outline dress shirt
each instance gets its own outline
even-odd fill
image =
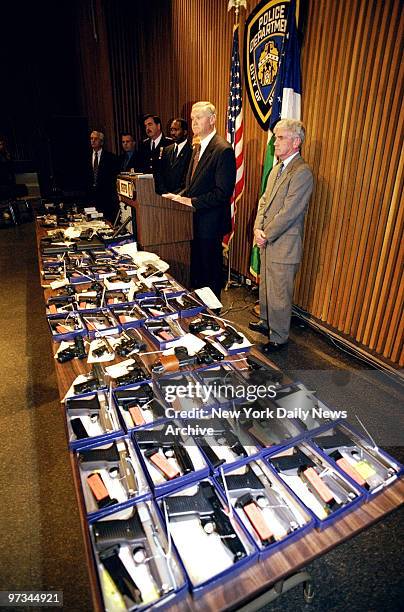
[[[283,161],[283,169],[282,173],[284,172],[287,166],[299,153],[299,151],[297,151],[297,152],[293,154],[284,160]]]
[[[212,130],[214,131],[200,141],[200,149],[199,160],[200,160],[205,150],[212,139],[215,135],[216,134],[216,130]]]
[[[94,169],[94,163],[96,155],[98,158],[98,167],[100,163],[100,160],[102,149],[101,149],[97,151],[93,151],[92,165]]]
[[[178,144],[176,142],[174,149],[174,150],[176,154],[176,158],[177,157],[187,142],[186,138],[184,141]]]
[[[154,147],[156,150],[162,138],[162,134],[161,132],[160,136],[153,141],[152,139],[151,141],[150,148],[152,149],[154,143]]]

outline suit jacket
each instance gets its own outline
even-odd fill
[[[191,198],[195,212],[193,217],[194,223],[194,238],[221,238],[231,230],[231,215],[230,202],[234,189],[236,178],[236,164],[234,152],[231,146],[224,138],[215,134],[200,158],[192,177],[191,177],[195,148],[192,156],[188,171],[185,188],[183,195]]]
[[[185,183],[190,161],[192,153],[192,148],[188,141],[182,148],[178,156],[175,155],[175,142],[164,149],[160,164],[155,173],[155,189],[157,194],[168,193],[177,193],[185,188]]]
[[[133,151],[128,159],[126,153],[122,153],[119,157],[119,162],[118,164],[119,168],[119,172],[130,172],[131,167],[132,168],[136,169],[138,165],[137,152]]]
[[[164,148],[173,143],[172,139],[163,135],[156,149],[152,153],[151,148],[151,139],[147,138],[143,140],[139,148],[137,159],[137,165],[136,170],[146,173],[153,173],[156,169],[163,155]]]
[[[254,228],[263,230],[267,238],[266,255],[271,261],[281,263],[300,263],[302,256],[302,245],[305,214],[313,188],[313,177],[310,167],[298,154],[286,167],[279,179],[276,179],[279,168],[279,163],[274,167],[269,175],[266,189],[259,202]]]
[[[114,218],[118,209],[118,202],[116,186],[116,177],[118,173],[118,161],[116,156],[112,153],[103,149],[99,161],[96,184],[94,184],[94,178],[92,160],[92,152],[89,161],[89,194],[95,200],[95,204],[98,209],[103,212],[106,217],[110,219]]]

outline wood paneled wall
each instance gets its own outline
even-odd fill
[[[403,68],[400,62],[403,22],[400,0],[309,0],[302,54],[303,89],[302,110],[308,134],[302,153],[313,169],[316,183],[306,222],[304,257],[296,285],[295,302],[314,317],[369,350],[397,364],[404,365],[403,338],[403,207],[401,203],[403,182],[402,167],[402,118]],[[138,1],[131,3],[137,15],[133,38],[136,54],[133,64],[113,50],[120,46],[132,53],[130,36],[125,34],[125,44],[116,32],[109,36],[114,105],[113,124],[124,120],[128,110],[116,106],[130,105],[139,112],[159,112],[164,123],[177,114],[188,118],[192,102],[209,98],[218,108],[218,132],[224,134],[227,101],[233,14],[227,13],[227,0],[150,0],[146,3]],[[267,135],[257,126],[244,91],[246,188],[239,203],[231,267],[248,276],[253,224],[257,203]],[[125,95],[117,92],[118,74],[121,80],[132,79],[132,91]],[[119,12],[126,3],[105,1],[108,11]],[[242,9],[240,42],[242,52],[245,13]],[[249,11],[256,6],[258,0],[249,0]],[[113,20],[111,14],[107,22],[110,31]]]
[[[400,62],[403,33],[403,22],[399,0],[358,2],[311,2],[303,57],[304,117],[309,132],[304,153],[314,170],[316,185],[306,224],[304,257],[295,295],[296,302],[315,317],[393,362],[403,364],[403,214],[402,197],[403,177],[402,154],[403,132],[403,66]]]

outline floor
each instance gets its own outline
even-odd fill
[[[0,422],[3,438],[0,450],[1,469],[0,474],[1,505],[0,590],[21,589],[63,590],[64,594],[64,610],[86,612],[92,609],[78,513],[67,450],[61,407],[59,403],[39,280],[33,223],[0,230],[0,265],[2,285],[1,293],[0,344],[2,367],[0,379]],[[396,382],[342,352],[323,336],[294,320],[288,349],[274,357],[275,363],[295,379],[303,382],[328,404],[349,410],[349,421],[359,424],[356,415],[378,443],[404,463],[403,391]],[[307,610],[320,611],[396,611],[403,609],[404,589],[403,563],[404,513],[401,509],[372,528],[313,563],[308,568],[315,580],[316,596],[311,606],[304,603],[300,588],[295,589],[264,609],[274,612]],[[229,318],[257,344],[266,339],[247,330],[256,294],[244,288],[232,288],[223,293],[224,307]]]

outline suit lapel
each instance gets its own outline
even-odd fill
[[[293,169],[297,162],[302,158],[299,154],[298,156],[291,161],[287,166],[278,180],[276,179],[279,168],[279,164],[276,165],[271,173],[270,179],[272,183],[272,187],[268,201],[268,206],[272,202],[281,185],[286,181],[288,176]]]

